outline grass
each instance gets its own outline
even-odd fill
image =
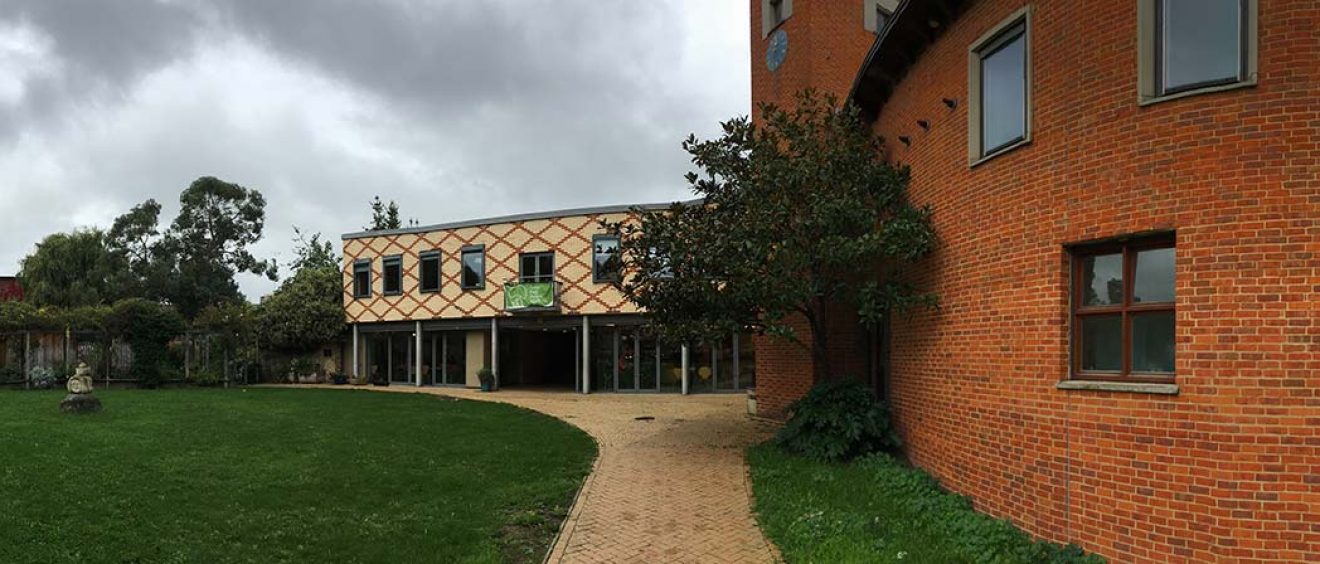
[[[768,537],[775,542],[788,562],[837,563],[867,562],[940,563],[988,562],[1009,563],[1064,562],[1103,562],[1096,557],[1084,555],[1079,549],[1034,541],[1009,523],[975,512],[965,499],[942,491],[928,474],[908,467],[886,455],[875,455],[847,464],[830,464],[792,456],[769,443],[753,447],[748,453],[758,518]]]
[[[551,417],[503,404],[452,400],[432,396],[351,391],[266,389],[228,390],[97,391],[105,406],[103,413],[79,416],[58,413],[59,392],[0,392],[0,562],[395,562],[416,561],[473,562],[539,562],[591,464],[597,447],[585,433]]]

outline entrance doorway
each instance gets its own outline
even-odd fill
[[[579,349],[578,330],[566,328],[549,328],[545,329],[501,329],[499,338],[500,354],[500,386],[548,387],[574,389],[577,381]]]

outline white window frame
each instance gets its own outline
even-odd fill
[[[1160,0],[1137,0],[1138,40],[1138,103],[1142,106],[1199,95],[1256,86],[1258,81],[1259,9],[1258,0],[1245,0],[1243,25],[1246,35],[1243,47],[1244,68],[1238,81],[1194,87],[1165,94],[1161,91],[1162,81],[1158,74],[1161,65],[1157,59],[1160,55],[1159,43],[1160,39],[1159,20],[1157,13]]]
[[[1032,138],[1033,102],[1032,27],[1031,22],[1032,8],[1029,4],[1016,11],[981,36],[968,48],[968,66],[968,132],[969,166],[974,167],[982,163],[1031,143]],[[985,154],[982,145],[982,112],[983,108],[981,67],[982,59],[981,51],[1011,28],[1020,24],[1023,26],[1025,78],[1024,92],[1025,98],[1023,134],[1021,139],[1008,145],[997,148],[991,153]]]

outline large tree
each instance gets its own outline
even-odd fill
[[[25,299],[39,306],[57,306],[67,308],[108,304],[125,295],[123,286],[127,265],[108,248],[105,234],[96,228],[49,235],[39,243],[33,253],[22,259],[18,276],[25,293]]]
[[[881,141],[863,124],[855,107],[838,105],[836,99],[809,91],[799,94],[796,107],[788,109],[763,104],[760,124],[743,116],[723,123],[723,137],[699,141],[692,135],[682,144],[702,173],[688,173],[687,180],[702,203],[676,204],[665,211],[634,210],[640,220],[606,225],[621,235],[621,260],[628,275],[618,284],[626,295],[650,313],[663,337],[683,341],[713,340],[732,331],[749,329],[795,342],[810,352],[816,379],[832,378],[827,329],[842,306],[853,309],[865,323],[874,324],[893,312],[936,303],[933,295],[921,293],[903,279],[904,268],[928,253],[934,241],[927,208],[914,207],[906,197],[908,171],[879,159]],[[809,335],[794,329],[804,321]]]
[[[278,289],[262,301],[259,307],[259,329],[264,345],[280,351],[297,354],[312,351],[339,336],[345,326],[342,299],[342,274],[337,268],[331,267],[302,268],[284,281]]]

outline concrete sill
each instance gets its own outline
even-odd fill
[[[1175,384],[1142,383],[1136,382],[1113,382],[1082,380],[1065,380],[1057,383],[1055,388],[1063,390],[1093,391],[1138,393],[1162,395],[1179,395],[1179,387]]]

